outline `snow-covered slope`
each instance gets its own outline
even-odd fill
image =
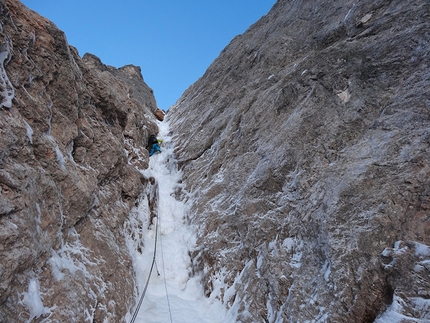
[[[218,299],[205,298],[200,274],[194,275],[190,257],[189,251],[195,248],[195,227],[190,225],[187,219],[188,211],[188,204],[183,200],[182,187],[182,173],[177,170],[177,164],[174,155],[174,146],[169,135],[169,124],[165,121],[158,125],[161,133],[157,136],[163,140],[162,153],[153,155],[150,159],[149,168],[143,172],[145,177],[155,179],[156,190],[158,199],[157,212],[158,216],[151,219],[151,213],[146,200],[139,203],[140,207],[133,210],[131,215],[135,220],[133,234],[137,231],[141,231],[143,247],[139,249],[135,240],[130,237],[129,242],[130,252],[134,257],[134,264],[139,285],[139,300],[144,290],[154,257],[155,248],[155,262],[140,309],[135,321],[137,323],[164,323],[169,322],[182,323],[226,323],[226,310]]]

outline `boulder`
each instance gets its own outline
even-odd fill
[[[158,109],[155,111],[155,115],[156,117],[159,121],[163,121],[165,116],[165,114],[163,110]]]

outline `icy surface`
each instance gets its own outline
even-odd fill
[[[174,147],[168,134],[169,130],[167,122],[163,122],[159,124],[160,132],[158,136],[163,140],[162,153],[154,155],[150,159],[149,169],[144,172],[145,177],[154,177],[158,183],[159,193],[158,218],[149,223],[148,212],[140,212],[138,216],[144,224],[143,231],[143,243],[142,254],[134,253],[139,287],[139,299],[144,288],[151,266],[155,244],[155,230],[158,222],[159,227],[156,251],[156,265],[152,273],[147,290],[137,317],[136,322],[154,323],[163,322],[188,323],[225,322],[226,311],[219,300],[205,298],[199,275],[191,277],[191,261],[188,253],[195,243],[195,235],[192,229],[184,220],[187,210],[187,205],[175,198],[175,193],[180,187],[181,174],[177,169],[173,154]]]
[[[7,59],[11,57],[10,48],[10,44],[8,41],[6,44],[7,46],[5,51],[0,52],[0,90],[1,98],[0,107],[11,108],[12,106],[12,100],[15,95],[15,90],[10,81],[6,73],[5,65],[7,64]]]
[[[32,137],[34,132],[30,125],[25,121],[24,122],[24,123],[26,127],[26,136],[28,137],[30,144],[34,144],[33,143]]]

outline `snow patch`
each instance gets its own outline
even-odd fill
[[[409,317],[402,314],[400,314],[403,309],[405,305],[404,301],[398,296],[394,294],[393,301],[393,302],[387,310],[374,321],[374,323],[400,323],[404,321],[402,320],[406,320],[409,322],[421,322],[420,320]]]
[[[284,239],[283,243],[283,247],[284,247],[289,251],[293,250],[294,245],[295,247],[295,242],[294,238],[287,238],[285,239]]]
[[[282,245],[285,249],[286,248],[287,252],[290,252],[291,254],[290,266],[296,268],[300,268],[301,266],[301,262],[302,254],[301,250],[303,246],[303,242],[299,240],[296,237],[292,238],[291,237],[284,239]]]
[[[376,323],[400,323],[405,321],[410,322],[430,322],[427,317],[430,317],[430,300],[417,297],[408,297],[404,295],[396,295],[396,292],[393,297],[393,301],[389,308],[374,321]],[[403,241],[395,241],[393,248],[385,248],[381,254],[382,256],[392,260],[389,264],[385,265],[385,268],[394,266],[397,258],[408,252],[414,254],[418,261],[413,268],[414,272],[419,273],[425,272],[427,266],[430,262],[430,247],[421,243],[412,241],[407,243]],[[421,317],[415,316],[418,312]]]
[[[29,283],[28,292],[23,293],[23,297],[22,302],[28,309],[30,313],[30,317],[26,322],[32,322],[34,318],[37,318],[43,315],[51,314],[51,309],[44,306],[42,301],[39,282],[37,279],[30,279]]]
[[[429,257],[430,255],[430,247],[426,245],[416,242],[415,243],[415,256],[422,257]]]
[[[346,103],[350,101],[351,95],[347,88],[346,90],[342,91],[336,95],[343,101],[341,102]]]

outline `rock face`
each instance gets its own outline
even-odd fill
[[[426,0],[400,1],[297,1],[279,0],[268,14],[231,42],[197,82],[190,87],[167,115],[177,144],[177,153],[192,204],[189,219],[198,229],[198,248],[192,252],[196,270],[203,272],[206,292],[221,298],[239,322],[372,322],[380,316],[387,322],[430,321],[429,299],[430,295],[430,85],[430,4]]]
[[[156,118],[160,121],[163,121],[165,116],[164,110],[163,112],[161,109],[157,109],[155,112],[155,114]]]
[[[25,7],[18,0],[0,0],[0,245],[0,322],[38,322],[45,318],[47,322],[89,322],[121,322],[132,305],[135,295],[134,273],[126,243],[129,211],[137,204],[143,191],[151,192],[152,184],[138,171],[147,168],[148,153],[145,147],[149,134],[158,132],[155,117],[156,104],[151,90],[144,82],[139,68],[131,65],[118,69],[106,66],[94,55],[86,55],[81,59],[75,49],[69,46],[63,33],[54,24]]]

